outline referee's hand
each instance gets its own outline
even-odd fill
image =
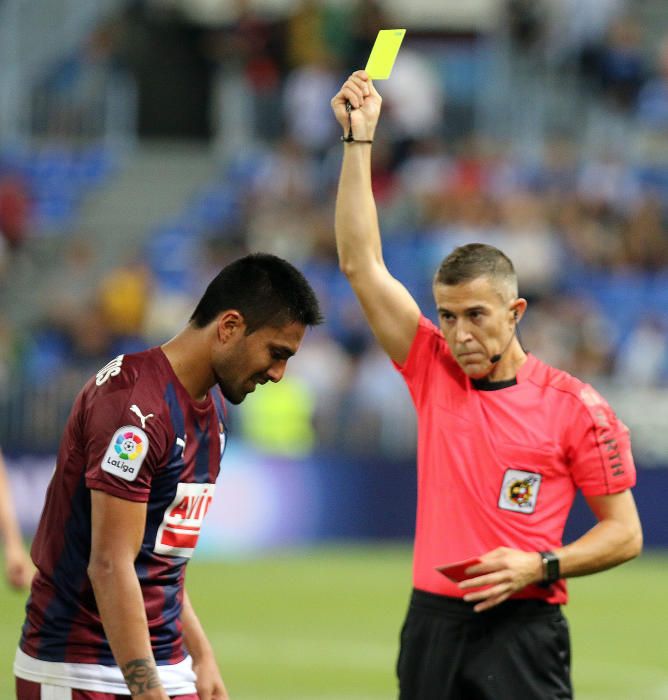
[[[340,90],[331,100],[331,106],[337,120],[344,130],[346,136],[351,127],[355,139],[372,139],[380,116],[382,99],[368,74],[362,70],[353,72],[343,84]]]
[[[476,603],[473,611],[482,612],[499,604],[507,599],[513,594],[531,584],[537,583],[542,580],[542,561],[539,552],[528,552],[504,547],[500,547],[480,556],[481,563],[471,567],[467,571],[471,577],[459,583],[459,587],[465,591],[482,587],[486,588],[469,592],[464,595],[464,600]]]

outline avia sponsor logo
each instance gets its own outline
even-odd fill
[[[144,431],[134,426],[124,426],[116,431],[113,436],[103,458],[101,466],[102,470],[127,481],[134,481],[147,454],[149,445],[148,437]]]
[[[158,554],[191,558],[198,540],[203,519],[211,504],[216,484],[178,483],[175,498],[165,512],[162,523],[158,529],[154,551]]]
[[[514,469],[507,469],[504,476],[498,503],[498,508],[523,513],[534,513],[542,478],[542,474]]]
[[[124,355],[122,354],[112,360],[100,370],[96,373],[96,385],[101,386],[109,380],[109,378],[117,376],[121,372]]]

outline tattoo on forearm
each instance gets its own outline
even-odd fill
[[[126,663],[121,669],[131,696],[135,696],[145,692],[150,689],[156,688],[160,686],[160,682],[155,663],[152,659],[148,658],[132,660]]]

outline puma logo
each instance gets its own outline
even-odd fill
[[[154,417],[154,414],[150,413],[144,416],[136,404],[133,404],[130,408],[131,412],[135,413],[140,419],[143,430],[146,426],[146,421],[150,418]]]

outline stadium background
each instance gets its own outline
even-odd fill
[[[342,1],[107,0],[103,2],[0,0],[0,442],[8,461],[19,518],[28,537],[36,526],[58,439],[74,394],[89,375],[114,356],[164,341],[183,324],[206,283],[220,266],[249,250],[268,250],[285,256],[304,270],[323,300],[328,323],[310,334],[281,384],[264,388],[231,414],[232,435],[218,492],[188,581],[215,645],[233,698],[243,700],[344,698],[366,700],[394,697],[392,667],[410,583],[410,545],[415,503],[415,421],[406,389],[373,342],[345,280],[337,271],[332,223],[341,144],[328,102],[348,72],[364,64],[378,27],[407,26],[409,31],[390,81],[379,84],[385,107],[374,155],[374,178],[388,266],[433,318],[429,281],[439,259],[455,245],[480,239],[498,245],[514,258],[530,308],[521,330],[524,345],[540,357],[595,384],[631,428],[640,475],[636,493],[649,552],[620,570],[571,582],[576,688],[581,699],[668,699],[667,572],[668,527],[663,501],[668,489],[668,48],[668,10],[660,0]],[[10,666],[22,613],[22,596],[0,592],[0,697],[11,695]],[[567,528],[571,539],[592,521],[580,502]]]

